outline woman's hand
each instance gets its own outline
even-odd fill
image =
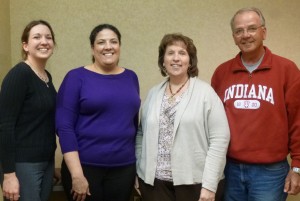
[[[84,201],[87,195],[91,195],[89,191],[89,186],[88,182],[84,176],[85,175],[79,175],[81,176],[76,176],[72,177],[72,185],[71,194],[73,194],[73,200],[80,201]]]
[[[53,181],[54,184],[61,184],[61,175],[60,168],[55,168],[54,172]]]
[[[215,193],[204,188],[202,188],[201,191],[199,201],[215,201]]]
[[[16,176],[15,172],[12,173],[4,174],[3,187],[3,196],[7,199],[12,201],[16,201],[19,200],[20,194],[19,195],[20,191],[19,192],[20,187],[18,179]]]
[[[72,188],[70,193],[73,194],[73,200],[80,201],[84,201],[87,195],[90,196],[89,185],[87,180],[84,175],[79,158],[78,152],[76,151],[71,151],[73,152],[68,152],[64,154],[64,159],[69,170],[71,174],[72,180]]]
[[[139,189],[139,185],[138,176],[136,176],[135,179],[135,183],[134,187],[138,194],[141,196],[141,193]]]

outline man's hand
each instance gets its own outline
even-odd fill
[[[284,192],[288,193],[290,195],[297,195],[300,191],[300,175],[294,172],[292,171],[294,170],[290,170],[285,180]]]

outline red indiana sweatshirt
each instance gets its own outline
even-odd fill
[[[300,72],[295,63],[285,58],[272,54],[269,48],[265,47],[265,54],[263,60],[256,70],[251,73],[243,66],[240,53],[234,58],[220,65],[215,71],[211,81],[212,86],[220,97],[224,104],[229,123],[231,134],[231,140],[228,151],[228,157],[235,160],[246,163],[265,164],[282,161],[290,152],[292,160],[292,166],[300,167]]]

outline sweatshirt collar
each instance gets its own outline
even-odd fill
[[[264,57],[261,63],[255,71],[262,70],[267,70],[272,68],[271,62],[272,60],[272,54],[270,50],[265,46],[264,45],[265,53]],[[233,70],[234,72],[243,71],[247,71],[247,70],[242,63],[241,56],[242,53],[240,51],[236,56],[234,60]]]

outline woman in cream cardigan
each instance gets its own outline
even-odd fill
[[[210,85],[197,78],[198,74],[197,59],[197,50],[191,39],[181,34],[167,34],[163,38],[159,47],[159,55],[158,62],[162,75],[168,77],[165,81],[153,87],[150,91],[142,107],[141,120],[136,140],[137,170],[138,177],[135,186],[140,193],[144,201],[180,201],[184,200],[195,201],[210,201],[217,200],[216,195],[219,181],[223,178],[223,174],[226,158],[227,149],[230,137],[228,124],[225,112],[221,101]]]

